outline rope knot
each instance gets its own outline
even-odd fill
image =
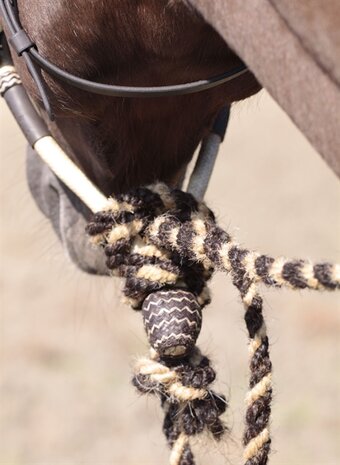
[[[214,214],[202,203],[198,203],[193,196],[176,189],[171,190],[163,184],[157,184],[146,188],[139,188],[126,194],[121,194],[110,200],[108,206],[104,211],[97,213],[87,227],[87,232],[91,237],[93,243],[101,245],[104,249],[107,259],[107,265],[113,274],[125,278],[124,294],[134,309],[141,309],[143,301],[149,294],[162,289],[183,289],[192,293],[197,299],[201,307],[210,302],[209,294],[206,283],[212,275],[213,267],[210,262],[207,266],[194,260],[194,255],[184,257],[179,248],[175,246],[175,240],[180,239],[185,245],[193,236],[192,221],[200,219],[201,224],[214,222]],[[176,228],[180,228],[179,237],[176,237]]]

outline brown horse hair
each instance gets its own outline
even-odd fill
[[[162,0],[115,0],[108,2],[90,0],[86,2],[57,0],[53,2],[32,0],[28,3],[19,0],[19,10],[22,23],[41,53],[63,69],[85,78],[109,83],[143,85],[160,85],[180,83],[214,75],[231,68],[240,62],[219,36],[186,2]],[[246,97],[259,90],[259,85],[252,75],[240,77],[237,81],[201,93],[177,97],[142,99],[109,98],[91,94],[70,87],[43,73],[56,117],[56,122],[50,125],[50,129],[57,140],[89,177],[107,194],[121,191],[158,180],[173,183],[190,160],[198,144],[208,131],[217,112],[226,104]],[[37,92],[23,64],[19,59],[17,67],[30,94],[39,104]]]

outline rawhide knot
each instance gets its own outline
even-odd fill
[[[203,356],[196,346],[189,356],[178,361],[174,360],[170,364],[161,359],[155,351],[151,351],[151,357],[138,360],[135,369],[135,375],[133,379],[133,384],[142,394],[154,394],[160,397],[165,416],[163,427],[163,431],[172,450],[169,464],[184,465],[193,465],[194,461],[190,446],[190,438],[206,431],[210,433],[216,439],[220,439],[227,428],[219,417],[225,412],[227,405],[224,395],[216,394],[209,386],[215,379],[216,375],[207,357]]]
[[[190,353],[194,346],[201,330],[202,316],[201,306],[198,303],[196,298],[192,293],[179,289],[174,290],[163,290],[152,293],[144,300],[142,307],[144,326],[151,346],[163,357],[182,357]]]

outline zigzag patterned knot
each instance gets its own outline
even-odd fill
[[[269,344],[262,312],[262,299],[258,292],[258,284],[277,287],[285,286],[296,289],[333,290],[340,288],[340,266],[327,263],[315,264],[302,260],[277,259],[242,248],[222,229],[216,224],[214,215],[203,203],[199,203],[190,195],[178,190],[171,190],[162,183],[146,188],[138,189],[129,194],[118,196],[111,200],[107,209],[95,215],[87,230],[94,243],[103,247],[107,256],[107,264],[114,274],[125,277],[124,293],[134,309],[140,309],[145,299],[149,294],[162,289],[181,289],[192,293],[202,307],[209,302],[209,293],[206,285],[215,268],[231,274],[233,283],[239,291],[245,307],[245,319],[250,340],[250,380],[247,398],[246,426],[244,436],[244,455],[246,465],[263,465],[267,463],[270,446],[269,421],[272,395],[271,373],[272,368],[269,356]],[[140,370],[144,385],[137,374],[135,380],[143,392],[161,392],[162,403],[166,411],[166,422],[172,425],[169,430],[176,432],[169,436],[165,427],[169,443],[173,448],[171,465],[187,465],[193,463],[187,436],[174,420],[179,411],[180,400],[172,395],[173,382],[157,383],[151,388],[154,378],[149,374],[145,375]],[[184,405],[191,411],[191,399]],[[165,369],[165,361],[160,364]]]
[[[202,319],[202,310],[194,295],[186,291],[175,289],[177,290],[158,291],[151,294],[144,300],[142,307],[142,311],[145,329],[151,346],[162,356],[170,356],[174,357],[183,356],[191,352],[195,345],[201,329]]]

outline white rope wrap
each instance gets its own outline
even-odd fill
[[[18,85],[22,83],[22,82],[14,67],[10,65],[5,65],[0,68],[0,95],[2,96],[9,89],[16,85]]]
[[[53,137],[49,136],[45,136],[37,141],[34,146],[34,149],[42,159],[51,169],[56,176],[73,192],[94,212],[100,211],[106,208],[108,204],[108,200],[100,191],[86,176],[70,159],[57,143]]]

